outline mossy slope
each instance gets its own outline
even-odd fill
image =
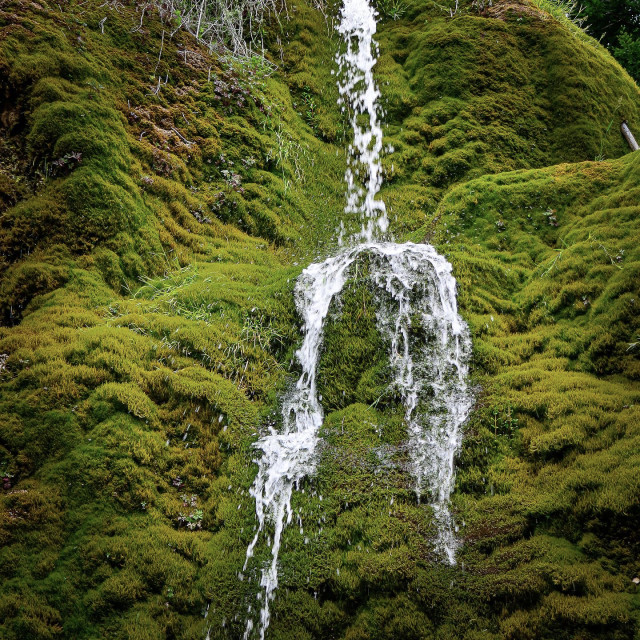
[[[236,518],[230,483],[235,487],[250,473],[248,448],[286,370],[283,364],[297,335],[291,291],[299,267],[289,263],[315,249],[309,241],[326,222],[311,215],[318,194],[339,208],[343,157],[329,144],[320,142],[294,108],[295,96],[257,60],[238,68],[202,50],[169,20],[148,7],[91,4],[87,6],[5,5],[2,15],[3,134],[2,189],[2,375],[1,466],[6,479],[1,520],[3,637],[197,637],[204,624],[201,612],[228,565],[226,597],[234,601],[238,556],[223,553]],[[326,29],[321,17],[301,7],[294,32]]]
[[[439,563],[432,546],[433,531],[428,508],[417,504],[404,465],[402,410],[390,389],[375,387],[376,374],[384,376],[384,338],[375,334],[375,303],[371,304],[365,271],[358,271],[329,323],[319,381],[328,412],[323,429],[325,442],[319,476],[295,502],[304,530],[288,529],[281,552],[283,581],[271,632],[274,637],[301,637],[410,638],[633,638],[638,625],[637,563],[639,413],[638,301],[640,280],[639,227],[640,155],[632,154],[616,161],[567,165],[488,176],[458,186],[444,198],[423,234],[453,262],[459,285],[459,304],[472,330],[477,401],[459,457],[454,505],[463,543],[456,569]],[[344,352],[347,366],[335,355]]]
[[[336,105],[330,18],[304,4],[292,5],[282,33],[272,24],[274,74],[255,61],[238,67],[210,55],[151,7],[90,4],[5,4],[0,15],[0,71],[6,88],[1,101],[0,228],[3,326],[0,330],[0,469],[5,475],[0,522],[3,638],[182,638],[242,636],[247,607],[256,603],[260,565],[270,551],[261,547],[243,580],[238,576],[253,529],[251,444],[263,426],[277,421],[277,391],[285,386],[298,334],[291,287],[302,266],[329,247],[342,210],[345,122]],[[381,23],[379,75],[389,122],[386,193],[397,236],[431,241],[450,258],[459,281],[459,305],[473,332],[478,400],[460,456],[455,508],[464,543],[457,568],[440,564],[432,549],[433,525],[428,507],[417,504],[404,468],[402,409],[387,384],[385,345],[375,328],[375,302],[366,283],[366,260],[359,265],[328,323],[319,381],[327,414],[318,477],[293,496],[300,523],[285,530],[271,638],[633,638],[638,626],[638,482],[638,326],[640,155],[590,163],[596,156],[620,157],[626,149],[610,119],[624,117],[639,130],[638,91],[607,54],[529,4],[499,3],[483,14],[466,2],[453,20],[439,9],[408,2],[403,19]]]

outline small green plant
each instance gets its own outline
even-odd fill
[[[492,427],[495,436],[504,435],[510,438],[514,435],[518,427],[518,420],[515,416],[513,408],[510,404],[504,407],[494,407],[492,411]]]
[[[198,277],[198,267],[196,262],[181,268],[176,262],[176,270],[168,270],[167,275],[159,278],[153,278],[146,276],[140,276],[140,280],[144,285],[134,294],[134,298],[140,298],[152,300],[164,295],[171,294],[193,283]]]
[[[251,313],[245,317],[242,332],[242,338],[243,342],[249,343],[254,347],[259,346],[263,349],[267,350],[284,346],[285,342],[285,337],[278,328],[275,327],[271,319],[266,323],[264,317]]]
[[[407,10],[407,4],[402,0],[378,0],[377,5],[377,9],[382,16],[396,21],[403,17]]]
[[[583,13],[581,5],[575,0],[532,0],[532,4],[539,9],[547,13],[560,23],[564,25],[573,36],[588,44],[597,45],[597,41],[588,34],[585,27],[586,17]]]
[[[615,119],[615,115],[621,106],[622,102],[622,98],[619,98],[618,102],[611,120],[608,125],[603,136],[601,137],[599,153],[596,156],[594,160],[600,162],[606,160],[603,152],[604,146],[605,141],[608,136],[613,124]]]
[[[304,183],[305,179],[305,175],[301,160],[308,157],[308,147],[302,145],[298,142],[282,127],[282,123],[279,121],[277,126],[274,130],[276,141],[276,149],[270,148],[266,155],[266,161],[275,160],[276,167],[282,171],[282,176],[285,193],[291,186],[292,177],[299,183]]]
[[[303,117],[317,136],[318,131],[317,112],[317,105],[313,94],[308,86],[305,86],[302,91],[301,97],[304,107]]]
[[[594,46],[598,46],[598,41],[588,33],[588,28],[585,24],[587,19],[582,10],[582,6],[578,2],[578,0],[532,0],[532,4],[539,9],[546,12],[553,18],[566,27],[569,33],[583,42]]]

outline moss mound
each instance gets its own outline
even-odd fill
[[[295,372],[293,353],[300,336],[291,289],[302,267],[331,249],[342,209],[346,127],[331,72],[338,44],[330,29],[336,6],[289,5],[290,21],[264,26],[273,67],[257,59],[236,63],[202,49],[157,7],[90,3],[5,3],[0,12],[0,281],[2,321],[0,328],[0,554],[2,638],[240,638],[270,549],[260,547],[248,572],[239,578],[254,527],[252,444],[262,429],[278,422],[278,398]],[[327,325],[318,381],[326,414],[318,475],[293,495],[297,524],[284,532],[270,638],[554,638],[634,638],[638,628],[639,519],[640,293],[640,154],[628,154],[616,130],[619,118],[640,131],[639,90],[601,47],[546,11],[544,2],[457,3],[450,12],[410,1],[381,4],[379,77],[387,116],[386,197],[397,238],[431,242],[451,260],[459,285],[459,305],[473,332],[477,401],[460,454],[454,506],[462,542],[458,566],[444,566],[434,554],[432,512],[416,501],[405,470],[403,413],[389,387],[384,337],[376,332],[375,301],[366,284],[367,260],[359,262]]]

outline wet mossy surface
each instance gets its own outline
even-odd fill
[[[271,552],[263,543],[245,572],[241,571],[256,522],[249,490],[255,473],[253,441],[270,425],[278,425],[279,401],[297,375],[294,353],[301,337],[292,294],[295,279],[305,265],[331,251],[342,210],[347,126],[331,73],[338,44],[330,29],[336,6],[321,12],[302,3],[289,6],[289,19],[266,29],[275,72],[254,61],[236,65],[210,54],[155,9],[130,3],[5,3],[0,9],[0,312],[0,507],[0,638],[205,638],[241,638],[249,606],[259,608],[259,571]],[[386,338],[376,330],[376,298],[368,283],[366,257],[358,262],[327,323],[318,379],[325,414],[317,472],[293,493],[294,521],[284,532],[269,638],[635,639],[638,631],[640,413],[640,154],[628,154],[617,128],[622,117],[640,131],[639,90],[605,51],[530,3],[495,2],[483,11],[462,1],[454,18],[437,7],[406,1],[400,19],[383,18],[379,26],[380,59],[376,69],[386,113],[385,197],[397,240],[429,241],[453,263],[459,307],[472,332],[475,404],[459,454],[453,506],[461,543],[456,567],[444,564],[434,551],[435,526],[429,506],[418,503],[406,467],[404,412],[390,385]]]
[[[387,337],[380,335],[376,318],[379,311],[379,304],[376,297],[380,293],[371,285],[370,272],[373,267],[365,253],[350,269],[351,277],[346,283],[341,295],[333,300],[325,326],[322,353],[318,369],[318,392],[324,408],[328,410],[342,409],[354,403],[376,404],[384,397],[391,395],[388,388],[390,379]]]

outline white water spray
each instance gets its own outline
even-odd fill
[[[340,293],[349,277],[349,268],[362,254],[371,257],[370,285],[378,291],[377,326],[383,336],[388,336],[393,382],[405,406],[410,467],[418,500],[426,494],[439,528],[435,549],[453,565],[457,543],[448,504],[455,480],[454,457],[461,440],[461,427],[472,406],[472,396],[466,382],[471,343],[467,326],[457,313],[455,283],[451,265],[428,244],[377,242],[376,237],[388,229],[385,204],[376,198],[382,183],[382,133],[378,113],[379,92],[372,77],[377,46],[373,39],[376,29],[375,12],[366,0],[344,0],[339,31],[346,40],[347,52],[337,57],[340,70],[339,92],[351,109],[354,137],[345,178],[347,185],[347,213],[361,214],[362,227],[351,246],[320,263],[311,264],[301,275],[295,287],[296,306],[303,320],[303,344],[295,354],[303,371],[294,389],[283,400],[281,433],[273,429],[253,445],[262,452],[251,494],[255,499],[258,528],[246,554],[245,570],[266,527],[273,530],[270,563],[262,569],[259,638],[263,640],[270,621],[270,605],[278,585],[278,559],[283,530],[292,520],[291,498],[294,487],[316,471],[316,454],[323,414],[316,390],[316,376],[325,321],[333,298]],[[255,629],[250,606],[244,636],[248,640]],[[368,118],[368,126],[360,124]]]
[[[333,298],[345,285],[347,268],[353,261],[348,254],[342,253],[320,264],[313,264],[303,271],[295,286],[296,305],[304,322],[303,327],[304,341],[296,356],[302,367],[302,373],[294,389],[284,400],[282,414],[284,423],[282,433],[271,430],[270,434],[258,440],[254,445],[264,453],[258,461],[258,473],[250,493],[255,498],[258,529],[246,553],[245,570],[267,520],[274,528],[271,564],[262,570],[261,585],[265,591],[260,616],[260,636],[262,640],[270,621],[270,604],[278,584],[277,563],[283,529],[292,520],[291,497],[294,485],[307,476],[313,475],[316,463],[315,454],[319,430],[323,420],[323,412],[316,393],[316,373],[322,339],[323,325]],[[244,636],[246,640],[253,629],[253,621],[249,618]]]
[[[373,38],[376,31],[376,13],[366,0],[344,0],[338,30],[346,42],[346,51],[336,57],[340,72],[338,86],[343,111],[349,107],[354,138],[349,148],[348,165],[345,175],[347,190],[347,203],[344,212],[360,214],[363,221],[361,231],[356,239],[362,242],[372,242],[378,230],[383,233],[388,229],[388,221],[384,202],[376,199],[383,180],[380,157],[383,143],[383,132],[380,124],[378,99],[380,94],[373,77],[373,68],[377,60],[377,45]],[[362,125],[363,120],[368,124]]]
[[[425,492],[433,509],[438,527],[436,551],[454,565],[457,545],[452,518],[448,506],[455,480],[454,456],[461,442],[461,427],[472,408],[473,398],[467,382],[471,342],[468,328],[457,312],[456,284],[450,263],[429,244],[384,244],[383,260],[375,256],[372,265],[372,278],[377,286],[388,294],[379,296],[378,327],[382,336],[390,336],[390,363],[395,374],[394,383],[403,400],[407,427],[410,468],[418,501]]]

